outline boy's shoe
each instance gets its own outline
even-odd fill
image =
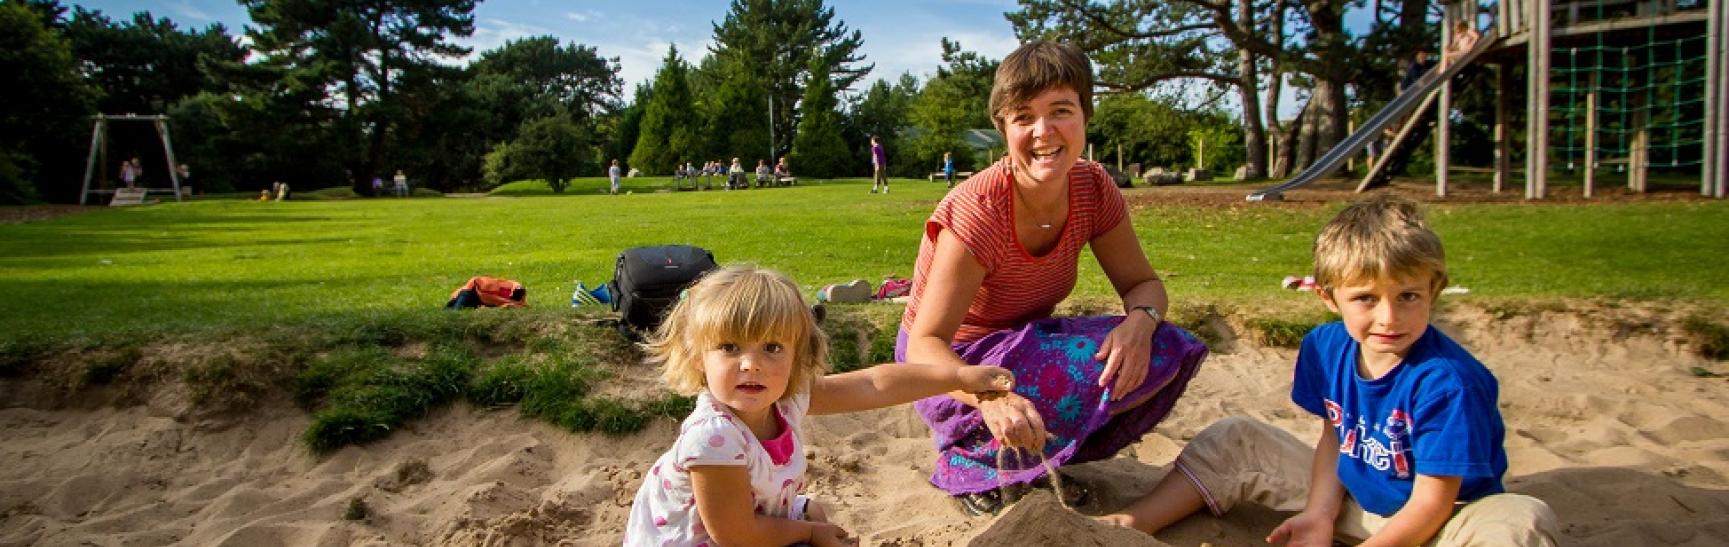
[[[818,293],[818,302],[851,303],[867,302],[871,300],[872,292],[870,283],[863,279],[856,279],[845,284],[833,284],[825,286]]]

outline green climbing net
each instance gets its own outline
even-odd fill
[[[1662,37],[1654,24],[1641,31],[1597,32],[1594,45],[1558,47],[1552,50],[1550,154],[1570,172],[1585,167],[1588,97],[1595,95],[1597,161],[1628,158],[1641,130],[1646,134],[1649,165],[1654,168],[1687,168],[1702,164],[1704,124],[1703,117],[1706,65],[1706,35]],[[1596,20],[1610,19],[1619,15],[1606,10],[1610,2],[1598,2]],[[1616,170],[1625,171],[1624,162]]]

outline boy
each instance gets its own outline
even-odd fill
[[[1324,421],[1320,440],[1310,449],[1284,431],[1248,418],[1227,418],[1200,432],[1178,457],[1173,468],[1148,495],[1103,520],[1153,533],[1204,507],[1219,516],[1240,501],[1251,500],[1281,511],[1302,511],[1273,529],[1267,542],[1327,546],[1337,537],[1366,545],[1555,545],[1555,516],[1541,500],[1505,492],[1500,479],[1507,466],[1503,445],[1504,427],[1497,406],[1497,383],[1489,371],[1463,348],[1427,323],[1435,299],[1448,282],[1442,246],[1411,201],[1385,194],[1344,209],[1320,233],[1314,245],[1316,293],[1342,320],[1316,328],[1302,342],[1293,379],[1292,401]]]

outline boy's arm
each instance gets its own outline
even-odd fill
[[[815,415],[852,412],[900,404],[953,391],[977,392],[1006,390],[1012,387],[1012,374],[1002,367],[986,366],[966,366],[958,367],[907,363],[890,363],[841,374],[825,376],[815,382],[811,391],[809,413]]]
[[[752,490],[748,473],[744,466],[691,466],[690,473],[698,513],[708,532],[719,545],[786,545],[811,542],[819,527],[835,527],[831,524],[801,521],[755,514],[750,494]]]
[[[1337,464],[1339,445],[1335,429],[1323,418],[1323,432],[1317,443],[1311,466],[1310,486],[1306,504],[1302,512],[1281,523],[1265,540],[1269,543],[1289,541],[1288,545],[1329,547],[1332,543],[1334,524],[1344,501],[1345,491],[1337,476]]]
[[[1401,509],[1394,514],[1383,528],[1368,539],[1362,546],[1381,546],[1416,545],[1426,543],[1451,518],[1463,478],[1456,476],[1434,476],[1418,474],[1414,483],[1412,494]]]

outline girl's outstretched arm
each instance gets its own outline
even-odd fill
[[[813,384],[808,413],[816,415],[852,412],[908,403],[923,398],[955,391],[978,393],[1007,391],[1013,387],[1013,374],[998,366],[964,366],[960,367],[905,363],[889,363],[847,373],[824,376]]]
[[[692,466],[690,469],[697,510],[711,537],[720,545],[789,545],[799,543],[829,543],[835,538],[845,538],[848,534],[836,525],[824,522],[801,521],[755,514],[752,503],[750,478],[745,466]]]

